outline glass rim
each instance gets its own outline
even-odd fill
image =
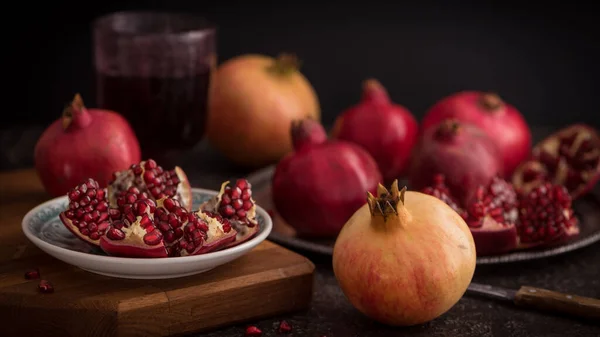
[[[92,25],[95,32],[115,34],[120,37],[139,38],[177,37],[188,36],[186,37],[201,36],[215,33],[217,29],[216,25],[205,17],[196,13],[190,13],[179,11],[165,11],[143,10],[124,10],[109,13],[99,16],[93,20]],[[179,29],[169,32],[153,32],[141,30],[132,30],[120,29],[116,26],[116,22],[119,18],[132,19],[140,19],[144,17],[170,17],[182,19],[190,19],[198,22],[185,29]]]

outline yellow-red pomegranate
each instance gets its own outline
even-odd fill
[[[312,86],[299,70],[295,58],[287,54],[275,59],[267,56],[251,54],[239,56],[227,61],[218,68],[212,80],[209,98],[209,113],[207,131],[207,137],[213,146],[233,162],[239,165],[256,168],[275,163],[292,150],[292,144],[289,135],[289,126],[293,121],[308,118],[320,121],[320,105],[316,94]]]
[[[444,202],[430,195],[398,189],[398,184],[395,180],[389,191],[382,185],[378,186],[377,198],[368,192],[367,201],[345,224],[336,241],[333,254],[333,267],[335,275],[345,295],[356,308],[371,318],[384,324],[405,326],[423,323],[439,317],[457,303],[467,289],[475,270],[476,254],[474,241],[467,225],[460,215]]]

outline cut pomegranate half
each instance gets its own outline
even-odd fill
[[[517,226],[520,239],[519,248],[530,248],[536,246],[550,246],[562,243],[567,240],[578,235],[579,231],[578,221],[574,214],[572,207],[572,201],[567,189],[563,186],[547,182],[530,190],[529,193],[521,195],[519,199],[519,221]]]
[[[75,236],[92,245],[98,246],[100,237],[105,233],[109,226],[109,206],[106,197],[106,190],[99,188],[98,182],[92,179],[88,179],[87,181],[75,187],[68,192],[68,208],[59,215],[62,222],[68,230],[72,232]]]
[[[598,134],[592,127],[581,124],[575,124],[560,130],[537,144],[532,151],[532,158],[519,166],[512,177],[512,181],[515,187],[525,194],[548,181],[556,185],[564,185],[574,200],[589,192],[595,185],[600,177],[600,138]]]
[[[136,196],[130,187],[125,197],[121,196],[118,200],[128,199],[120,202],[118,212],[112,212],[111,217],[121,216],[119,220],[114,220],[109,230],[100,240],[100,247],[107,253],[115,256],[138,257],[157,257],[197,255],[219,249],[235,240],[237,232],[226,221],[222,223],[217,220],[206,215],[189,212],[174,198],[164,197],[158,200],[155,205],[153,200],[143,197],[143,192]]]
[[[184,171],[178,166],[171,170],[165,170],[153,160],[149,159],[138,164],[133,164],[130,169],[114,173],[113,178],[108,187],[108,199],[111,207],[117,207],[117,198],[126,194],[131,187],[135,187],[139,192],[144,193],[151,199],[156,200],[166,197],[170,197],[179,200],[181,204],[186,210],[190,210],[192,206],[192,193],[190,184]]]
[[[229,186],[229,180],[223,183],[218,194],[201,205],[198,214],[202,213],[220,220],[221,218],[228,219],[237,232],[237,237],[235,242],[229,244],[228,247],[239,244],[248,240],[258,233],[259,229],[259,225],[256,219],[256,204],[252,197],[251,184],[245,179],[238,179],[234,186]]]
[[[507,252],[515,249],[518,243],[517,230],[514,222],[517,217],[517,197],[512,186],[499,177],[495,177],[487,186],[479,186],[475,194],[466,207],[462,207],[450,193],[444,182],[444,177],[439,174],[435,176],[433,185],[424,189],[423,193],[434,196],[448,204],[452,208],[465,220],[471,231],[475,243],[478,256],[493,255]]]

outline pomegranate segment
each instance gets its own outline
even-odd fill
[[[105,233],[109,226],[109,207],[105,190],[100,188],[98,182],[92,179],[88,179],[87,181],[75,187],[68,192],[68,208],[59,215],[62,222],[74,235],[87,242],[98,247],[100,237]]]
[[[521,197],[519,206],[520,214],[520,221],[518,227],[519,235],[523,248],[542,245],[551,245],[562,242],[570,238],[579,234],[579,229],[578,222],[571,207],[572,201],[567,189],[563,186],[557,185],[548,182],[534,188],[528,193]]]
[[[147,196],[155,200],[165,197],[170,197],[179,200],[184,208],[189,210],[192,205],[192,196],[191,187],[187,177],[183,170],[177,166],[171,170],[165,170],[153,160],[149,159],[138,164],[134,164],[127,170],[114,173],[113,178],[108,187],[108,196],[111,207],[117,207],[117,198],[132,187],[135,187],[138,191],[146,193]]]
[[[600,177],[600,136],[591,126],[576,124],[565,128],[548,137],[536,145],[532,152],[532,158],[519,166],[512,178],[513,184],[522,191],[526,193],[548,181],[554,184],[565,186],[574,200],[590,191],[595,185]]]
[[[217,195],[201,205],[197,214],[201,216],[207,216],[215,219],[219,222],[224,222],[233,227],[237,234],[235,241],[226,246],[228,247],[239,244],[248,240],[257,234],[259,230],[259,225],[256,219],[256,204],[252,197],[251,184],[245,179],[238,179],[232,187],[229,181],[223,183],[219,192]]]

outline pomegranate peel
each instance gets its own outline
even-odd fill
[[[367,192],[367,203],[355,212],[345,225],[337,238],[333,253],[333,270],[342,290],[348,299],[358,310],[375,320],[390,325],[406,326],[424,323],[442,315],[458,302],[466,290],[473,276],[476,258],[475,245],[467,224],[453,209],[440,200],[427,194],[399,189],[396,179],[389,190],[379,183],[376,196]]]
[[[582,124],[574,124],[558,131],[536,144],[529,160],[523,163],[516,169],[512,179],[513,184],[524,193],[549,181],[557,185],[563,185],[568,189],[573,201],[586,194],[595,186],[600,176],[600,137],[593,127]]]

